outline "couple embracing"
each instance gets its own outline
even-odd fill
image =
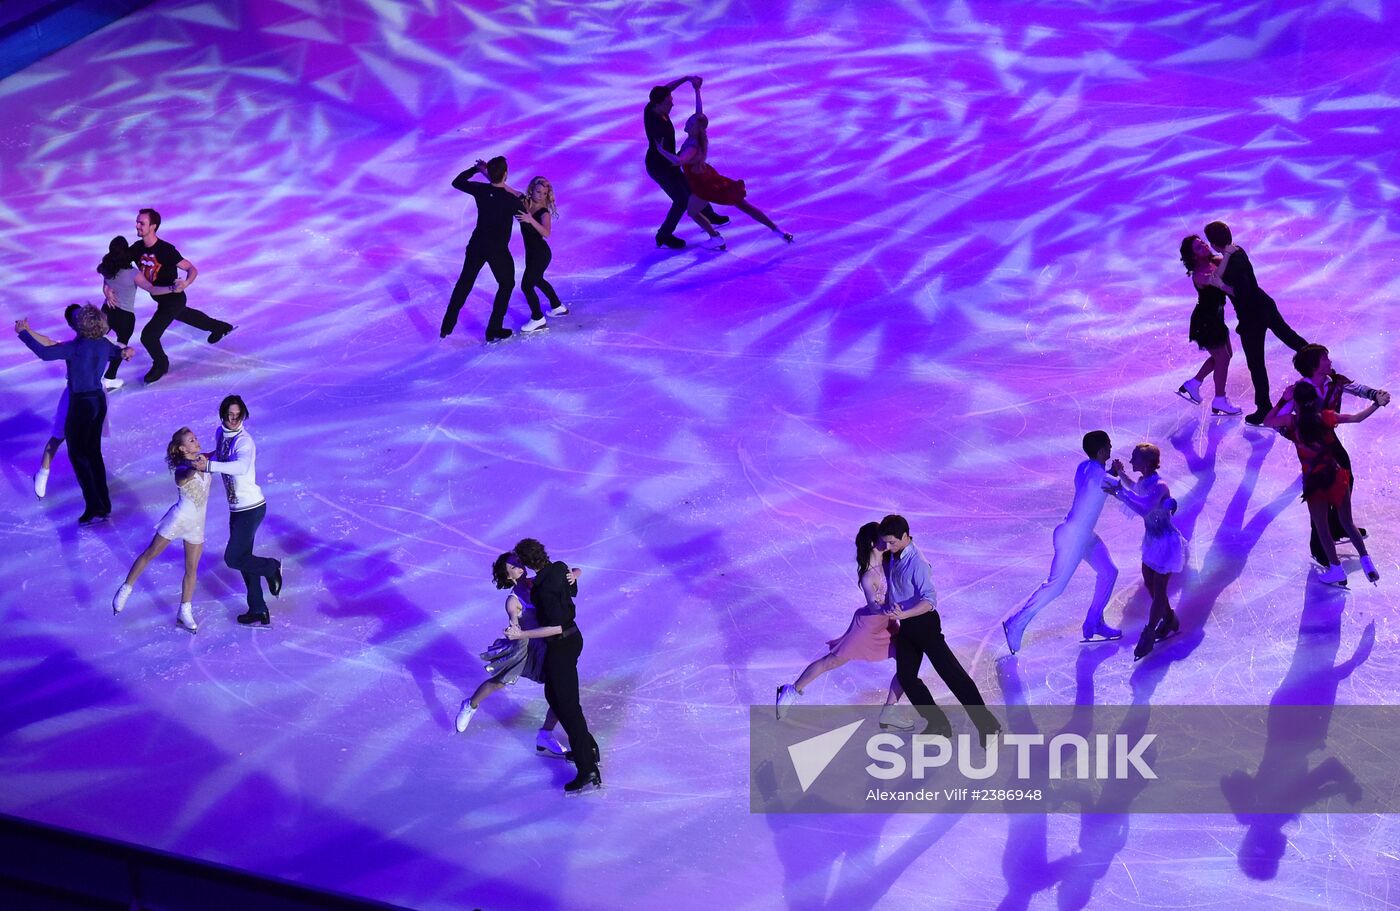
[[[910,731],[914,725],[897,721],[892,714],[893,705],[905,694],[926,722],[924,733],[951,736],[952,726],[918,675],[924,656],[971,717],[984,743],[1000,731],[1000,724],[986,706],[978,688],[949,647],[942,632],[930,564],[913,541],[908,522],[902,515],[887,515],[882,521],[863,524],[856,536],[857,579],[867,604],[856,611],[845,635],[828,643],[829,653],[808,665],[795,683],[777,688],[777,715],[781,719],[815,678],[851,660],[879,661],[894,657],[897,672],[891,681],[880,719],[882,729]]]

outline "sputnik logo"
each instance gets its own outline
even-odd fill
[[[790,745],[787,748],[802,790],[804,794],[855,733],[863,721],[856,721],[839,728]]]

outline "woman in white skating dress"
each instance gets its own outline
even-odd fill
[[[185,561],[181,600],[176,623],[192,633],[198,629],[192,611],[192,598],[196,580],[198,563],[203,550],[207,503],[211,479],[209,473],[195,469],[195,462],[201,454],[200,442],[190,428],[182,428],[173,435],[167,447],[166,463],[173,472],[179,498],[159,522],[151,542],[133,564],[125,580],[113,598],[113,613],[120,613],[134,589],[134,584],[152,560],[176,540],[183,540]]]

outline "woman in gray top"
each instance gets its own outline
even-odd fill
[[[97,266],[97,271],[102,277],[104,303],[102,309],[111,329],[122,346],[127,346],[134,331],[136,318],[135,310],[136,288],[140,287],[153,294],[171,292],[169,288],[156,289],[133,265],[129,243],[124,236],[116,236],[109,242],[109,251]],[[124,382],[116,378],[120,361],[112,364],[105,373],[102,385],[108,391],[120,388]]]

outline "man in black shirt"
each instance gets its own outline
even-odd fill
[[[646,169],[648,174],[670,198],[672,203],[666,217],[656,235],[656,245],[679,249],[686,245],[674,232],[689,203],[691,192],[682,170],[659,153],[656,147],[658,141],[666,151],[675,154],[676,148],[674,127],[670,119],[670,112],[673,106],[672,91],[688,81],[698,90],[702,80],[700,76],[686,76],[667,84],[653,87],[644,110],[644,124],[647,140]],[[702,213],[714,226],[728,223],[729,217],[716,214],[708,204]]]
[[[580,703],[577,664],[584,643],[575,620],[573,596],[577,594],[577,584],[564,562],[551,562],[543,545],[538,540],[526,538],[517,543],[514,552],[525,565],[536,572],[531,594],[539,630],[546,643],[544,663],[544,686],[547,703],[565,729],[570,745],[567,755],[576,765],[577,775],[564,789],[567,794],[601,787],[598,746],[590,733]]]
[[[451,294],[449,304],[442,321],[440,337],[445,338],[453,332],[460,312],[482,267],[488,264],[498,285],[485,335],[488,342],[509,338],[512,334],[503,324],[511,294],[515,286],[514,262],[508,246],[515,220],[513,215],[522,209],[523,195],[506,184],[507,160],[498,156],[487,162],[478,159],[473,167],[460,173],[451,183],[455,189],[473,196],[477,206],[477,222],[466,247],[463,267]],[[486,185],[471,182],[471,176],[484,171],[490,183]]]
[[[1258,426],[1273,407],[1264,350],[1265,335],[1269,330],[1296,353],[1308,343],[1290,327],[1279,311],[1275,301],[1259,287],[1251,262],[1243,249],[1233,244],[1231,231],[1225,223],[1217,221],[1206,225],[1204,231],[1207,240],[1214,249],[1226,257],[1220,274],[1221,282],[1227,287],[1238,318],[1237,330],[1250,374],[1255,396],[1256,411],[1245,417],[1245,422]]]
[[[174,246],[158,237],[161,215],[152,208],[139,209],[135,229],[140,241],[130,247],[133,263],[150,285],[170,289],[168,293],[151,295],[158,308],[142,331],[140,339],[152,360],[152,366],[143,379],[146,384],[154,383],[169,371],[169,361],[161,343],[163,333],[173,321],[179,321],[209,333],[207,341],[211,344],[217,343],[235,328],[232,324],[211,318],[203,312],[187,306],[185,289],[195,281],[199,271],[193,263],[183,257]],[[187,274],[180,279],[180,270]]]

